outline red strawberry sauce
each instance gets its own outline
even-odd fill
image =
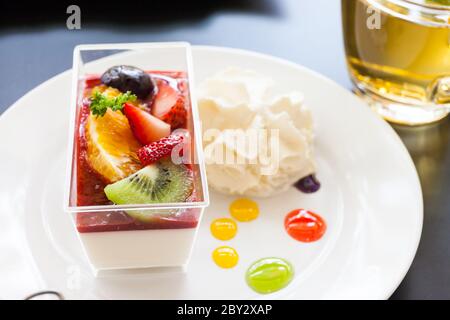
[[[286,215],[284,223],[285,229],[290,236],[296,240],[302,242],[312,242],[317,241],[322,238],[325,233],[326,229],[326,223],[322,217],[315,213],[302,209],[297,209],[292,211]]]
[[[172,215],[155,215],[154,219],[150,222],[144,223],[134,219],[122,211],[77,213],[76,220],[77,230],[82,233],[89,232],[120,231],[125,230],[164,229],[189,228],[196,228],[199,216],[199,209],[187,209]],[[86,100],[80,108],[77,121],[76,156],[76,181],[77,185],[76,202],[77,206],[85,206],[108,205],[113,204],[107,199],[103,190],[107,183],[104,179],[91,168],[87,159],[87,146],[85,134],[85,124],[90,112],[88,104]],[[150,73],[154,78],[159,88],[166,85],[174,86],[186,96],[187,94],[187,84],[185,73],[181,72],[151,71]],[[100,84],[100,76],[89,76],[85,82],[85,91],[84,95],[87,96],[90,90],[95,86]],[[151,106],[152,101],[146,101]]]

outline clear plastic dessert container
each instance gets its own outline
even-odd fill
[[[190,44],[177,42],[173,43],[104,44],[77,46],[74,51],[71,107],[71,118],[69,132],[65,204],[65,210],[72,215],[75,228],[87,257],[95,275],[129,269],[144,269],[149,271],[178,269],[184,270],[187,265],[194,242],[203,211],[209,205],[209,200],[201,140],[201,131],[194,89],[194,82]],[[183,101],[187,111],[183,129],[186,149],[182,164],[175,164],[189,169],[189,179],[192,183],[191,193],[185,201],[177,202],[115,204],[105,197],[105,187],[111,182],[98,172],[98,155],[94,156],[89,153],[99,140],[97,134],[100,127],[97,122],[95,134],[88,132],[93,126],[86,123],[96,118],[86,105],[86,93],[101,87],[100,76],[112,66],[135,66],[151,75],[157,90],[161,91],[165,85],[175,83],[176,88],[183,87]],[[168,190],[172,191],[174,187],[167,183],[163,178],[158,179],[161,192]],[[118,119],[123,122],[126,117],[116,110]],[[111,127],[104,135],[110,134],[116,127]],[[143,104],[150,107],[152,102]],[[121,143],[120,138],[114,137],[120,139],[113,144]],[[182,185],[179,180],[175,186]]]

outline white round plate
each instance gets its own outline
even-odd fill
[[[318,175],[323,187],[315,194],[302,194],[293,188],[281,195],[258,201],[261,211],[260,217],[251,223],[239,223],[239,232],[235,239],[225,243],[214,239],[209,232],[209,225],[214,218],[228,216],[228,207],[233,198],[211,192],[211,205],[205,212],[188,272],[111,277],[95,279],[89,269],[68,214],[62,210],[71,77],[69,70],[40,85],[22,98],[0,117],[1,154],[0,165],[1,184],[0,189],[0,298],[20,298],[39,289],[56,289],[68,298],[141,299],[231,299],[275,298],[286,299],[386,299],[391,295],[405,275],[414,257],[420,238],[423,215],[422,195],[417,174],[407,151],[394,131],[351,93],[318,74],[295,64],[269,56],[241,50],[199,46],[194,48],[194,63],[197,82],[228,66],[246,67],[275,78],[281,92],[294,89],[304,92],[306,103],[312,110],[316,126],[316,150],[318,161]],[[249,265],[257,259],[272,256],[283,257],[295,266],[295,279],[287,288],[270,295],[259,295],[246,286],[244,275]],[[295,208],[310,209],[324,216],[328,225],[327,233],[319,242],[305,244],[291,239],[283,229],[284,215]],[[239,266],[228,270],[217,268],[211,258],[212,249],[225,244],[236,248],[240,255]]]

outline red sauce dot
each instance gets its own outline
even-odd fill
[[[326,230],[326,224],[324,220],[318,215],[312,212],[302,209],[296,209],[286,215],[284,223],[285,228],[287,232],[290,236],[296,240],[303,242],[313,242],[319,240],[324,234]]]

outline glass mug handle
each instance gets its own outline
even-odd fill
[[[428,91],[428,97],[430,101],[437,105],[446,107],[450,112],[450,75],[445,77],[441,77],[433,81],[430,85]]]

